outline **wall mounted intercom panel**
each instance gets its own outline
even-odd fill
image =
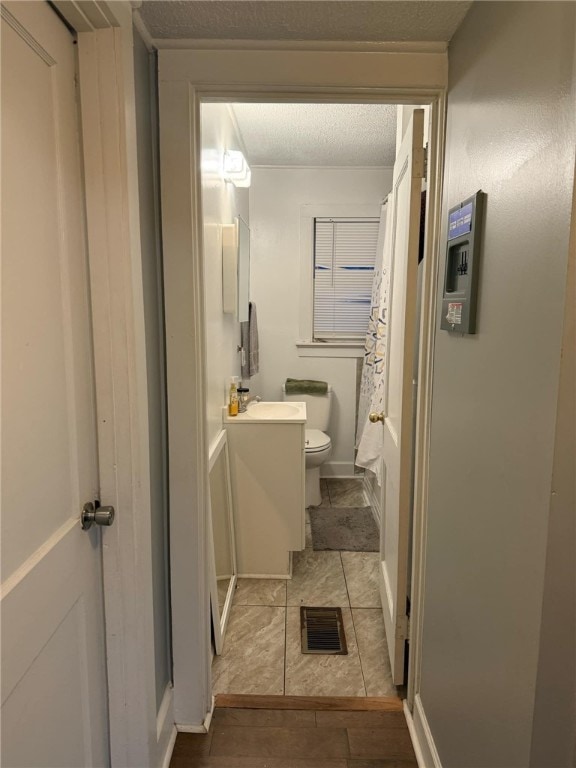
[[[474,334],[476,330],[476,317],[481,240],[486,194],[479,190],[476,194],[449,210],[448,223],[446,264],[444,281],[441,320],[441,329],[462,334]]]

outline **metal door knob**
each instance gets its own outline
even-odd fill
[[[101,506],[97,507],[93,502],[87,502],[83,508],[81,516],[82,530],[89,530],[92,526],[94,524],[102,526],[108,526],[113,525],[115,513],[114,507],[110,506]]]
[[[380,422],[384,422],[386,417],[384,412],[379,413],[373,412],[369,414],[369,418],[370,422],[375,423]]]

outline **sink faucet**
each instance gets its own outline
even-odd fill
[[[248,396],[249,389],[245,388],[238,388],[239,402],[239,413],[243,413],[246,412],[248,405],[253,402],[261,402],[261,396]]]

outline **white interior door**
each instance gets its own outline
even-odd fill
[[[100,529],[82,532],[79,518],[83,503],[98,498],[98,470],[89,291],[82,188],[74,40],[47,2],[2,3],[1,41],[2,215],[2,534],[1,604],[2,620],[2,731],[1,764],[8,767],[65,766],[104,766],[109,764],[108,729]]]
[[[390,216],[388,220],[389,300],[384,413],[381,549],[381,595],[394,684],[404,683],[405,641],[407,637],[407,589],[412,472],[413,416],[412,382],[416,321],[417,276],[422,182],[424,171],[423,133],[424,110],[415,110],[405,133],[394,167],[393,189],[389,198]]]

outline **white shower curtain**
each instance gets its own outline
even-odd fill
[[[357,454],[355,464],[375,472],[379,485],[382,480],[381,475],[383,432],[380,422],[374,424],[370,422],[368,416],[371,411],[381,412],[383,410],[386,357],[390,260],[390,207],[386,202],[382,205],[377,250],[377,264],[375,272],[372,293],[372,305],[366,338],[363,368],[361,381],[356,442]]]

